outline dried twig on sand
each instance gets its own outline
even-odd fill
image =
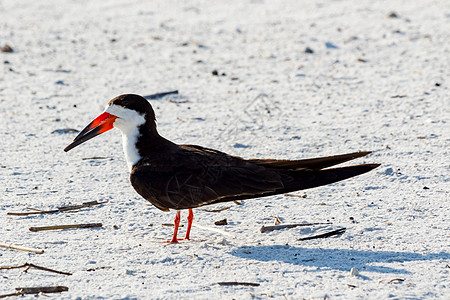
[[[322,234],[317,235],[303,238],[298,239],[298,241],[302,241],[309,240],[313,239],[326,238],[342,234],[346,231],[346,228],[342,228]]]
[[[97,201],[89,201],[91,202],[86,202],[80,205],[75,205],[58,207],[58,210],[63,212],[64,211],[68,211],[77,210],[88,207],[104,204],[108,202],[108,201],[99,202]]]
[[[24,263],[24,264],[16,266],[0,266],[0,270],[7,269],[11,269],[24,268],[24,267],[28,269],[24,270],[25,273],[29,268],[34,268],[45,271],[56,273],[64,275],[72,275],[72,273],[65,272],[52,269],[44,267],[29,263]]]
[[[174,227],[174,224],[172,223],[162,223],[161,225],[163,226]],[[179,227],[184,227],[184,225],[182,224],[180,224]]]
[[[50,293],[57,293],[61,292],[68,291],[68,287],[62,286],[56,286],[52,287],[22,287],[16,288],[17,292],[9,294],[0,295],[0,298],[5,298],[11,296],[20,296],[25,294],[29,294]]]
[[[216,283],[222,286],[234,286],[238,285],[249,286],[260,286],[260,284],[259,283],[243,282],[218,282]]]
[[[297,194],[291,193],[288,193],[284,194],[284,196],[289,197],[294,197],[303,198],[307,198],[307,194]]]
[[[90,223],[88,224],[82,224],[62,225],[47,226],[37,227],[30,227],[29,230],[34,232],[39,231],[53,230],[68,229],[90,228],[95,228],[102,227],[102,223]]]
[[[101,202],[95,201],[89,201],[91,202],[86,202],[82,204],[78,205],[63,206],[53,210],[40,210],[35,208],[31,208],[27,207],[27,209],[32,210],[34,211],[32,212],[19,212],[21,213],[8,212],[7,215],[23,216],[39,214],[48,214],[60,212],[66,212],[79,210],[83,208],[99,205],[107,203],[108,201]]]
[[[333,223],[297,223],[295,224],[288,224],[270,225],[268,226],[264,225],[260,228],[260,232],[263,233],[268,231],[279,230],[279,229],[292,228],[304,226],[324,225],[329,225]]]
[[[178,90],[175,90],[173,91],[158,93],[144,96],[142,96],[148,100],[151,99],[156,99],[161,98],[168,95],[174,94],[178,94]]]
[[[394,282],[401,282],[405,281],[405,279],[397,278],[390,280],[388,283],[388,284],[392,284]]]
[[[16,292],[14,293],[0,295],[0,298],[4,298],[14,296],[20,296],[23,294]]]
[[[32,248],[20,246],[9,244],[4,243],[0,243],[0,247],[12,249],[22,251],[30,252],[38,254],[40,254],[44,253],[44,250]]]
[[[108,157],[105,157],[96,156],[92,157],[87,157],[81,159],[83,160],[99,160],[108,159]]]
[[[22,293],[25,294],[45,293],[56,293],[66,291],[68,291],[68,287],[64,286],[53,286],[49,287],[24,287],[16,288],[17,291]]]

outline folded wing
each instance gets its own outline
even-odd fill
[[[182,145],[179,150],[169,155],[161,155],[149,158],[140,162],[133,169],[130,177],[132,185],[138,193],[161,210],[194,208],[208,204],[261,197],[310,188],[328,184],[356,176],[369,171],[379,166],[375,164],[369,164],[329,169],[322,169],[369,154],[371,152],[360,152],[320,158],[299,160],[262,160],[256,159],[248,160],[228,155],[218,151],[197,146]]]

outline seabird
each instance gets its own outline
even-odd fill
[[[130,173],[130,181],[137,193],[163,211],[176,210],[174,234],[170,242],[175,243],[179,241],[177,236],[180,219],[180,210],[188,209],[188,223],[185,239],[189,240],[193,217],[193,208],[223,202],[263,197],[316,187],[347,179],[367,172],[379,166],[379,164],[365,164],[333,168],[329,167],[364,156],[372,152],[357,152],[340,155],[316,158],[296,160],[256,159],[245,159],[215,150],[196,145],[178,145],[160,136],[157,131],[155,113],[149,102],[143,97],[133,94],[124,94],[111,100],[104,111],[80,132],[73,142],[64,149],[66,152],[90,139],[115,127],[122,131],[123,147]]]

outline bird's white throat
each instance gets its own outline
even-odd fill
[[[113,126],[121,130],[122,134],[123,148],[128,167],[131,172],[131,168],[141,159],[138,149],[136,148],[136,144],[140,135],[139,126],[145,123],[145,119],[144,115],[137,112],[137,111],[128,109],[121,106],[112,104],[113,105],[108,106],[105,111],[109,113],[118,117],[114,122]]]
[[[132,167],[141,159],[141,155],[140,157],[137,147],[136,149],[136,143],[139,136],[139,132],[137,128],[136,128],[135,132],[125,134],[123,131],[122,134],[123,147],[125,156],[129,170],[131,171]]]

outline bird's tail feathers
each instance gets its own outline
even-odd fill
[[[360,151],[346,154],[315,158],[310,159],[292,160],[261,159],[252,159],[248,161],[268,168],[279,169],[286,169],[299,170],[303,169],[308,170],[320,170],[339,164],[361,157],[365,156],[371,153],[370,151]]]
[[[354,177],[366,173],[376,168],[381,164],[362,164],[360,165],[356,165],[343,167],[318,170],[280,170],[279,173],[283,181],[284,187],[270,192],[250,195],[238,195],[221,198],[212,203],[217,203],[238,200],[242,200],[269,196],[286,193],[317,187],[333,183]]]
[[[360,164],[362,165],[357,165],[335,168],[326,169],[314,171],[307,172],[303,171],[291,171],[288,175],[294,179],[288,181],[290,182],[285,182],[285,186],[282,191],[277,191],[283,193],[312,188],[321,186],[333,183],[354,177],[363,174],[372,170],[379,166],[381,164]]]

